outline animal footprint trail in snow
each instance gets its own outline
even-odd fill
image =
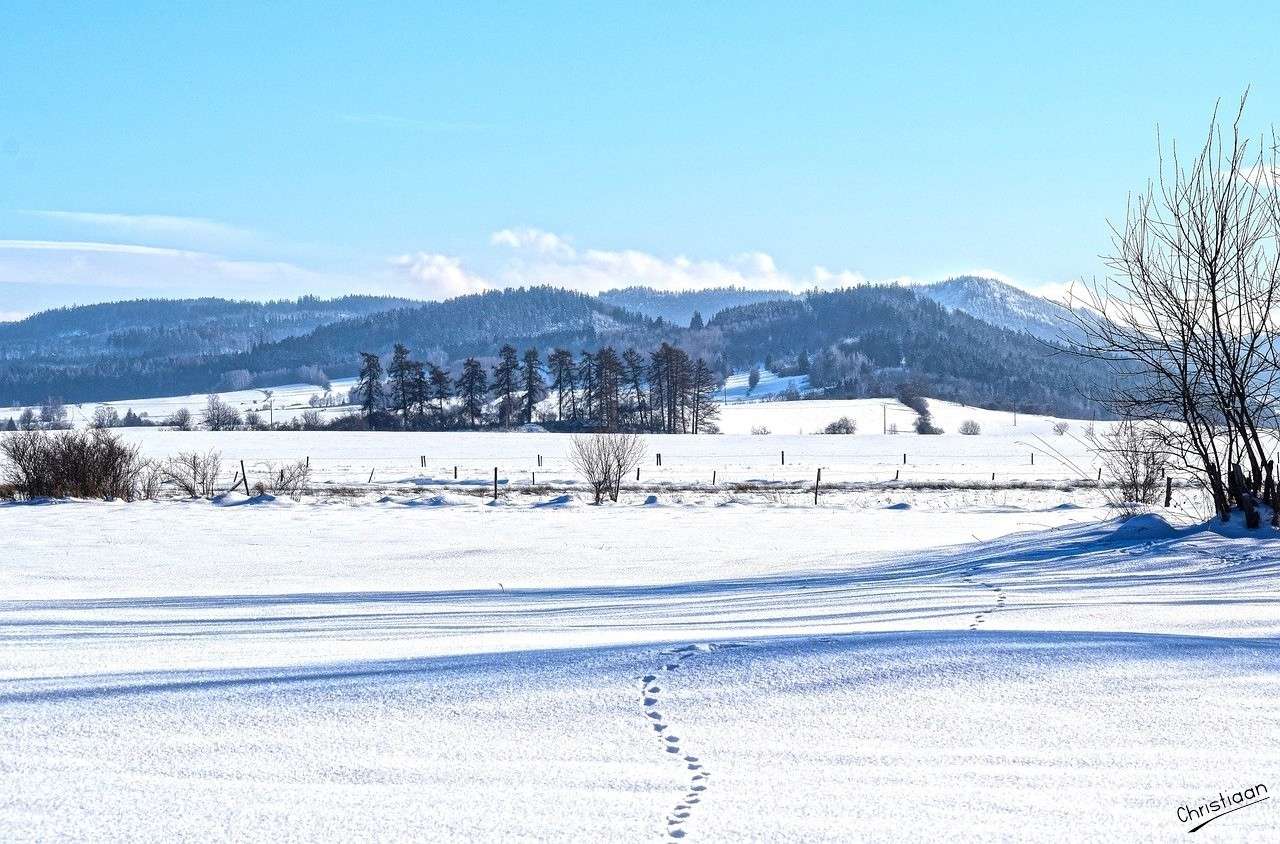
[[[659,709],[663,687],[671,676],[690,658],[710,653],[721,648],[739,647],[743,645],[731,644],[686,645],[662,652],[661,656],[666,660],[661,668],[640,678],[642,704],[645,717],[650,721],[662,752],[681,763],[690,777],[689,788],[684,796],[667,815],[665,835],[673,839],[685,838],[686,833],[685,825],[707,788],[711,774],[705,767],[698,756],[687,753],[679,735],[671,731],[671,726]]]
[[[1003,608],[1007,600],[1007,596],[1003,588],[988,582],[975,582],[971,574],[966,574],[961,578],[968,584],[992,592],[995,598],[993,605],[984,611],[975,614],[974,619],[967,628],[971,631],[976,631],[986,620],[987,616]],[[976,573],[977,569],[970,570]]]

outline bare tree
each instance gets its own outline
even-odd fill
[[[176,430],[183,431],[191,431],[194,427],[194,421],[191,413],[186,407],[181,407],[174,411],[169,420],[168,424]]]
[[[1221,125],[1215,108],[1206,139],[1195,157],[1184,161],[1175,145],[1161,146],[1158,178],[1129,202],[1124,223],[1112,226],[1113,251],[1108,278],[1084,286],[1082,305],[1072,316],[1083,338],[1075,344],[1076,352],[1104,360],[1113,369],[1113,385],[1098,397],[1120,418],[1150,420],[1143,437],[1146,446],[1203,480],[1223,521],[1228,520],[1232,502],[1266,487],[1270,504],[1277,504],[1261,431],[1277,423],[1277,306],[1280,295],[1280,203],[1276,135],[1254,145],[1241,131],[1244,97],[1229,128]],[[1244,484],[1228,484],[1237,464]]]
[[[642,438],[635,433],[616,433],[574,437],[571,444],[570,459],[572,464],[584,477],[593,490],[595,504],[600,504],[606,494],[615,503],[619,498],[622,479],[643,460],[646,450]]]
[[[202,415],[202,421],[207,428],[212,431],[233,430],[241,425],[241,417],[239,411],[216,394],[210,394],[207,398],[206,407]]]

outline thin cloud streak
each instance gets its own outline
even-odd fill
[[[133,214],[34,209],[25,209],[18,212],[28,216],[70,224],[118,232],[160,236],[193,237],[206,240],[226,242],[243,242],[258,239],[258,234],[250,230],[207,218],[149,214]]]

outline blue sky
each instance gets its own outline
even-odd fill
[[[800,287],[990,270],[1035,290],[1099,272],[1110,218],[1155,170],[1155,128],[1193,144],[1216,98],[1233,100],[1251,83],[1250,128],[1269,126],[1280,106],[1280,65],[1272,40],[1280,15],[1271,5],[1159,4],[1075,3],[1044,12],[1030,4],[782,3],[618,4],[353,4],[346,9],[292,4],[54,4],[7,2],[0,44],[0,318],[54,305],[146,295],[285,296],[383,291],[426,298],[515,283],[550,282],[591,290],[632,282],[674,287],[721,282]]]

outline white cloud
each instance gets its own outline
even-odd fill
[[[20,311],[0,311],[0,322],[13,322],[21,320],[30,315],[28,312]]]
[[[15,251],[73,253],[102,253],[176,257],[195,257],[204,255],[204,253],[160,247],[154,247],[142,245],[96,242],[22,240],[0,240],[0,249]]]
[[[49,210],[24,210],[19,213],[75,226],[104,230],[132,237],[160,237],[193,238],[198,240],[225,244],[236,243],[245,243],[256,240],[258,236],[250,230],[206,218],[147,214],[138,215],[130,214]]]
[[[1079,281],[1048,283],[1026,288],[1031,294],[1071,307],[1088,306],[1090,299],[1085,288]]]
[[[802,291],[816,287],[831,288],[866,283],[863,274],[847,270],[832,271],[820,266],[798,275],[782,271],[770,254],[758,251],[742,253],[723,260],[692,259],[685,256],[664,257],[638,250],[577,249],[566,237],[535,228],[508,228],[492,233],[490,244],[507,248],[514,253],[501,262],[496,272],[498,286],[550,284],[590,293],[633,285],[643,285],[666,290],[680,290],[732,286],[756,289],[779,289]]]
[[[493,233],[490,237],[491,245],[508,247],[519,250],[531,250],[539,254],[569,259],[576,257],[576,251],[566,238],[535,228],[525,227],[513,229],[503,229]]]
[[[391,262],[415,282],[414,294],[438,300],[482,291],[492,287],[487,281],[464,270],[460,258],[435,253],[418,252],[399,256]]]

